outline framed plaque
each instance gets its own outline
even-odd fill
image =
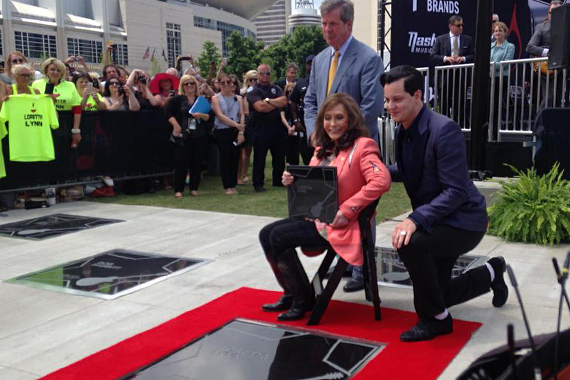
[[[295,179],[292,185],[288,186],[288,195],[289,217],[293,219],[306,219],[304,218],[317,219],[326,223],[332,223],[338,210],[338,192],[336,167],[310,166],[304,166],[290,165],[287,170],[293,175]]]

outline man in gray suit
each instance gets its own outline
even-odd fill
[[[382,60],[372,48],[358,41],[351,35],[354,18],[354,4],[349,0],[325,0],[320,6],[323,36],[329,46],[314,58],[310,76],[310,82],[304,100],[304,118],[308,137],[310,142],[319,108],[329,94],[342,92],[351,95],[360,106],[370,137],[379,142],[378,119],[383,109],[383,91],[379,79],[383,72],[383,65]],[[361,267],[355,267],[352,273],[352,277],[343,288],[345,292],[353,292],[365,289]]]
[[[383,109],[383,91],[378,78],[383,72],[382,60],[373,49],[358,41],[351,35],[354,17],[354,4],[349,0],[326,0],[320,6],[323,36],[329,46],[315,57],[310,76],[310,83],[304,100],[305,104],[305,122],[308,136],[314,131],[315,120],[320,107],[329,94],[343,92],[352,96],[360,106],[366,125],[372,138],[378,140],[378,118]]]
[[[564,2],[557,0],[553,0],[549,6],[547,17],[544,22],[536,26],[535,31],[528,43],[526,48],[526,52],[535,57],[548,57],[550,45],[551,11],[555,8],[562,6]],[[561,104],[554,104],[554,90],[553,78],[550,78],[548,90],[548,95],[546,90],[547,84],[546,73],[542,73],[541,78],[541,94],[542,100],[540,105],[540,109],[548,107],[555,107]],[[556,88],[558,103],[561,99],[562,83],[560,79]]]

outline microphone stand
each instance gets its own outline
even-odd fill
[[[541,370],[538,364],[536,353],[536,348],[535,343],[533,337],[531,333],[530,327],[519,290],[517,281],[513,271],[510,265],[507,265],[507,270],[510,281],[515,291],[522,313],[523,319],[527,332],[531,349],[531,353],[533,362],[534,372],[534,380],[542,380]]]
[[[509,323],[507,326],[507,339],[509,350],[509,357],[512,369],[513,375],[515,380],[518,380],[518,373],[516,364],[515,349],[514,328],[513,324]]]
[[[561,286],[561,292],[559,302],[556,336],[555,342],[554,355],[554,366],[553,364],[554,379],[558,380],[558,366],[559,344],[562,314],[563,308],[563,303],[565,299],[570,311],[570,305],[567,294],[565,288],[565,284],[568,274],[568,268],[570,261],[570,252],[568,252],[564,265],[562,273],[561,272],[556,258],[552,258],[552,262],[556,273],[558,282]]]

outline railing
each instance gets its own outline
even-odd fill
[[[491,62],[489,69],[490,87],[489,102],[488,141],[492,142],[519,137],[528,140],[532,133],[535,118],[539,111],[546,107],[554,108],[570,106],[568,82],[570,78],[570,69],[558,70],[544,75],[539,66],[546,63],[548,58],[531,58],[527,59],[504,61],[496,63]],[[463,65],[443,66],[418,68],[424,78],[424,102],[432,109],[456,121],[465,133],[470,133],[472,112],[471,98],[474,69],[474,64],[461,64]],[[395,162],[393,145],[395,124],[386,113],[380,123],[383,158],[387,164]],[[429,83],[433,75],[433,82]]]

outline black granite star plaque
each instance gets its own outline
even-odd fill
[[[155,380],[159,379],[196,380],[226,379],[237,380],[310,380],[349,379],[368,363],[367,362],[380,352],[385,344],[365,342],[334,336],[243,320],[234,320],[225,325],[191,342],[186,346],[155,362],[124,377],[130,380]]]
[[[378,284],[381,285],[399,287],[405,287],[412,288],[412,283],[405,266],[399,257],[396,249],[387,247],[376,247],[376,254],[378,278]],[[452,271],[452,278],[460,275],[467,270],[480,265],[485,262],[485,256],[468,255],[470,256],[460,256],[457,260]]]
[[[192,270],[209,261],[200,259],[169,257],[155,254],[116,249],[83,259],[63,264],[8,280],[9,283],[25,284],[34,287],[79,295],[95,297],[105,299],[113,299],[133,292],[173,276]]]
[[[0,235],[38,240],[93,228],[104,225],[121,222],[122,220],[109,219],[61,214],[54,214],[12,223],[0,225]]]

